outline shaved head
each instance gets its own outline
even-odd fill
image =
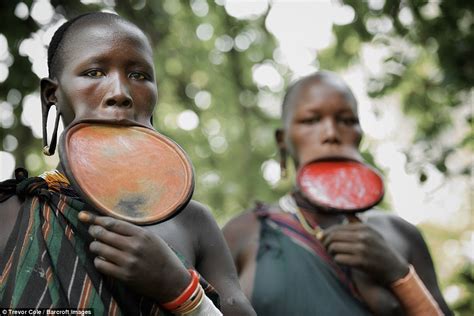
[[[282,105],[282,120],[285,124],[293,111],[294,106],[297,105],[298,101],[302,95],[302,92],[314,85],[321,85],[339,92],[347,99],[348,103],[352,106],[354,113],[357,113],[357,102],[355,97],[349,87],[340,76],[333,72],[327,71],[320,71],[299,79],[295,82],[291,84],[286,93]],[[316,89],[312,93],[318,93]]]
[[[94,25],[100,24],[107,26],[116,23],[118,23],[125,27],[133,29],[142,34],[146,38],[143,32],[135,25],[116,14],[101,12],[91,12],[76,17],[66,22],[58,28],[58,29],[54,34],[48,48],[48,64],[49,78],[53,79],[56,78],[61,71],[66,60],[65,56],[67,52],[67,48],[69,43],[74,40],[74,34],[76,30]],[[145,40],[149,43],[148,39]]]

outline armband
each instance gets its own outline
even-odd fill
[[[406,276],[394,282],[390,285],[391,289],[398,299],[404,308],[407,316],[421,316],[427,315],[440,316],[444,315],[438,305],[417,274],[413,266],[409,264],[409,271]]]

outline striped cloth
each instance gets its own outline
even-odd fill
[[[88,227],[77,219],[78,212],[89,209],[71,188],[66,178],[57,172],[46,174],[44,179],[40,177],[29,178],[25,169],[16,169],[16,180],[10,180],[0,183],[0,203],[15,194],[24,202],[16,223],[8,241],[4,254],[0,261],[0,308],[54,308],[93,309],[95,315],[169,315],[154,302],[127,289],[123,284],[99,273],[95,268],[93,262],[94,256],[87,247],[92,240],[87,231]],[[214,289],[201,278],[202,284],[208,295],[218,306],[218,296]]]

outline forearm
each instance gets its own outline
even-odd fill
[[[235,296],[231,298],[224,298],[221,300],[222,308],[222,312],[227,316],[252,316],[256,315],[256,314],[247,298],[243,294],[237,297]]]
[[[410,272],[404,277],[391,284],[391,288],[393,292],[397,297],[403,306],[408,316],[439,315],[444,315],[437,303],[418,276],[413,266],[410,266]]]

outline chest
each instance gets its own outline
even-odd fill
[[[156,235],[166,242],[171,248],[181,256],[190,264],[194,266],[196,265],[196,257],[195,249],[194,245],[197,241],[192,238],[181,226],[180,224],[173,221],[174,220],[169,220],[162,223],[145,227],[148,231]]]

